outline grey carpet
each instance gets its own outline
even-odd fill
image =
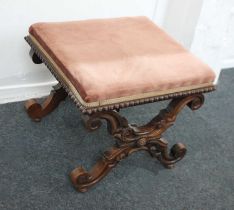
[[[89,134],[83,127],[79,113],[73,103],[68,99],[59,106],[54,112],[39,123],[32,122],[25,113],[22,102],[0,105],[0,209],[54,209],[58,210],[81,209],[98,209],[102,210],[109,209],[144,209],[149,210],[154,209],[165,210],[212,210],[219,209],[234,210],[234,93],[234,69],[222,71],[217,92],[207,94],[205,105],[200,110],[193,112],[186,108],[179,116],[175,126],[168,130],[165,136],[171,145],[176,142],[184,142],[187,146],[188,152],[185,158],[172,170],[164,169],[156,160],[151,158],[147,153],[137,153],[122,162],[103,180],[88,192],[83,194],[75,191],[69,180],[68,174],[75,166],[82,165],[86,168],[90,168],[100,156],[102,151],[112,145],[113,141],[106,131],[105,126],[98,131]],[[132,121],[141,123],[146,122],[161,108],[165,106],[165,102],[145,105],[123,110],[122,113]]]

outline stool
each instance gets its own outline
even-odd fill
[[[215,73],[205,64],[185,49],[146,17],[125,17],[120,18],[89,20],[55,23],[35,23],[29,29],[29,35],[24,38],[31,47],[30,53],[32,60],[35,64],[44,63],[56,78],[59,83],[54,89],[42,105],[33,99],[28,100],[25,105],[28,114],[34,121],[38,121],[54,110],[68,94],[81,112],[87,129],[93,131],[99,128],[103,120],[107,122],[108,131],[115,139],[115,145],[104,153],[103,157],[94,165],[90,172],[81,167],[74,169],[70,175],[72,183],[80,192],[84,192],[101,180],[118,163],[132,153],[143,150],[148,152],[153,157],[160,161],[167,168],[172,168],[174,164],[183,158],[186,152],[185,146],[181,143],[177,143],[168,152],[168,142],[161,136],[175,121],[178,114],[186,105],[192,110],[198,110],[204,103],[204,93],[215,90]],[[164,109],[147,124],[140,126],[128,123],[127,119],[119,114],[121,108],[171,99],[168,107]]]

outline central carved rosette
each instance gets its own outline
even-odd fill
[[[131,144],[136,142],[138,137],[137,136],[135,133],[133,128],[129,126],[130,127],[125,127],[121,129],[119,128],[115,131],[113,135],[117,140],[117,145],[120,146],[125,146],[127,144]]]
[[[116,130],[116,131],[113,135],[117,140],[117,146],[122,147],[126,146],[127,145],[129,146],[138,148],[139,147],[143,147],[147,145],[151,140],[155,140],[155,137],[151,137],[151,132],[146,132],[146,131],[143,133],[139,131],[137,127],[130,124],[129,125],[128,127]]]

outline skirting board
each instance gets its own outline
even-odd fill
[[[225,59],[222,63],[222,67],[223,69],[234,68],[234,59]]]
[[[18,86],[16,85],[12,86],[0,87],[0,104],[8,103],[12,102],[23,101],[32,98],[39,98],[44,96],[49,95],[50,92],[52,88],[57,82],[55,81],[56,82],[41,83],[37,84],[19,85]]]

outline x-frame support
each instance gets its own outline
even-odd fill
[[[121,116],[117,110],[96,112],[92,114],[88,114],[84,116],[85,126],[89,131],[93,131],[97,129],[101,126],[103,120],[107,122],[108,132],[113,136],[116,141],[114,146],[109,150],[105,151],[103,156],[93,167],[89,173],[81,167],[79,167],[73,170],[70,175],[72,182],[79,191],[84,192],[101,180],[104,177],[122,160],[134,152],[143,150],[148,152],[153,157],[157,159],[167,168],[172,168],[174,164],[183,158],[186,153],[186,147],[181,143],[177,143],[168,151],[168,142],[162,138],[162,134],[174,123],[179,112],[186,106],[193,110],[196,110],[200,108],[204,102],[204,96],[200,92],[199,94],[195,94],[172,99],[167,108],[161,110],[157,116],[153,118],[150,122],[142,126],[138,126],[128,123],[127,119]],[[25,106],[28,114],[33,120],[38,121],[43,117],[52,112],[67,95],[65,91],[61,86],[57,86],[43,104],[42,106],[34,100],[27,101]]]

